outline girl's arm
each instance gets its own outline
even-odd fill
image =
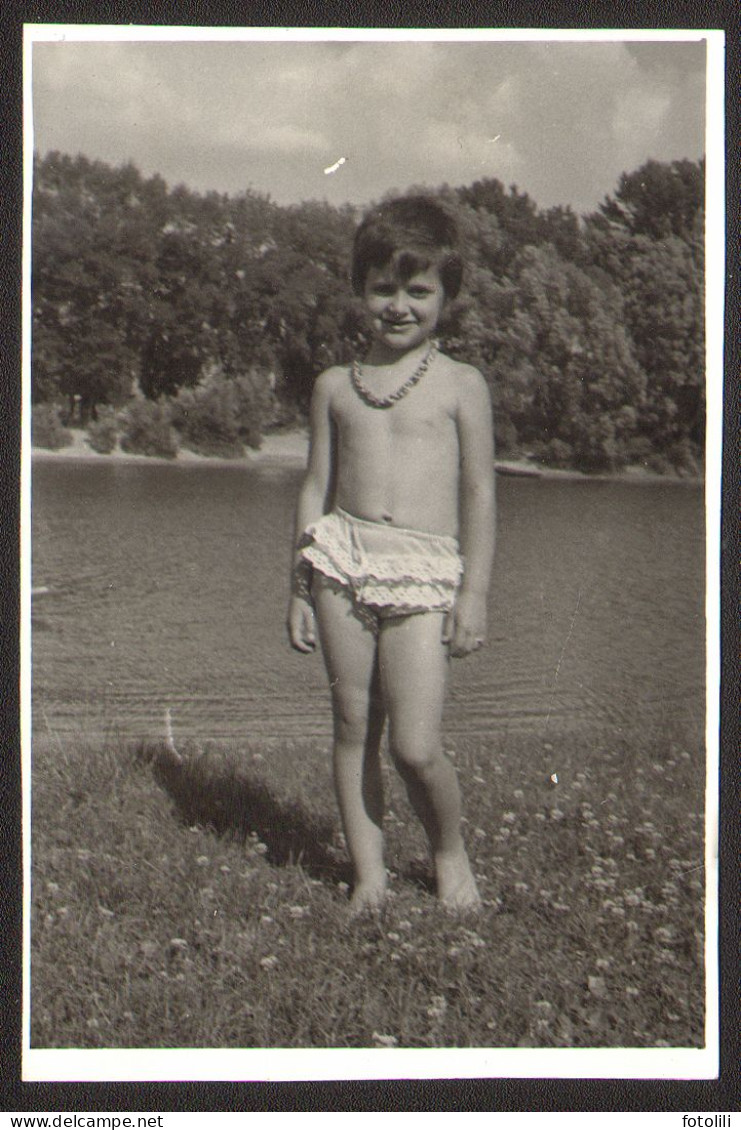
[[[291,581],[291,597],[288,614],[288,631],[291,645],[299,651],[308,652],[314,649],[316,641],[312,601],[310,591],[311,568],[299,558],[300,538],[309,525],[320,518],[330,508],[333,489],[333,426],[331,418],[329,386],[332,378],[330,369],[317,379],[312,397],[310,412],[310,444],[307,470],[299,494],[295,519]]]
[[[458,418],[460,453],[460,544],[465,566],[463,582],[454,608],[447,618],[444,639],[449,644],[452,657],[466,655],[486,640],[487,598],[494,552],[495,534],[495,489],[494,450],[490,393],[482,375],[472,367],[461,373]]]
[[[333,425],[331,415],[330,387],[333,370],[327,370],[318,377],[314,387],[310,409],[310,442],[307,469],[298,498],[294,544],[297,549],[298,541],[305,528],[330,509],[333,484]]]

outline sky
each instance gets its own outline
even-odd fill
[[[34,147],[42,154],[54,150],[96,158],[116,166],[130,160],[147,176],[159,173],[169,184],[235,194],[248,188],[269,195],[281,205],[313,199],[364,204],[411,185],[464,185],[489,176],[527,192],[541,208],[567,204],[580,214],[591,211],[616,187],[620,173],[634,170],[647,160],[699,159],[705,151],[705,42],[451,41],[407,39],[391,41],[84,42],[35,42],[32,51]]]

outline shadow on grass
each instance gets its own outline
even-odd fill
[[[401,867],[400,872],[404,880],[416,887],[430,896],[436,896],[436,882],[429,863],[418,859],[413,859]]]
[[[181,757],[173,753],[165,742],[138,744],[133,751],[136,765],[149,766],[157,783],[171,798],[184,824],[210,826],[219,836],[231,836],[245,843],[252,834],[267,846],[266,860],[276,866],[299,865],[311,876],[336,883],[340,881],[350,882],[351,872],[343,856],[333,845],[334,824],[309,812],[299,803],[277,798],[263,781],[225,757],[209,753]]]

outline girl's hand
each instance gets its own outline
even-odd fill
[[[316,634],[313,608],[310,602],[302,597],[294,595],[291,599],[289,607],[287,625],[290,642],[292,647],[302,653],[311,653],[316,647]]]
[[[463,657],[482,647],[486,639],[486,599],[484,595],[462,591],[459,595],[454,607],[445,617],[442,639],[443,643],[448,644],[451,657]]]

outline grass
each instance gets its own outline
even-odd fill
[[[456,919],[438,908],[432,892],[424,842],[395,775],[389,773],[388,859],[393,891],[382,913],[351,920],[346,912],[349,875],[331,792],[328,751],[308,742],[192,750],[177,764],[164,746],[131,748],[114,739],[103,747],[39,736],[33,750],[32,1047],[180,1047],[701,1046],[703,1041],[703,758],[700,743],[663,734],[652,736],[538,739],[519,735],[486,743],[460,739],[454,754],[465,796],[467,841],[485,902],[481,914]]]

